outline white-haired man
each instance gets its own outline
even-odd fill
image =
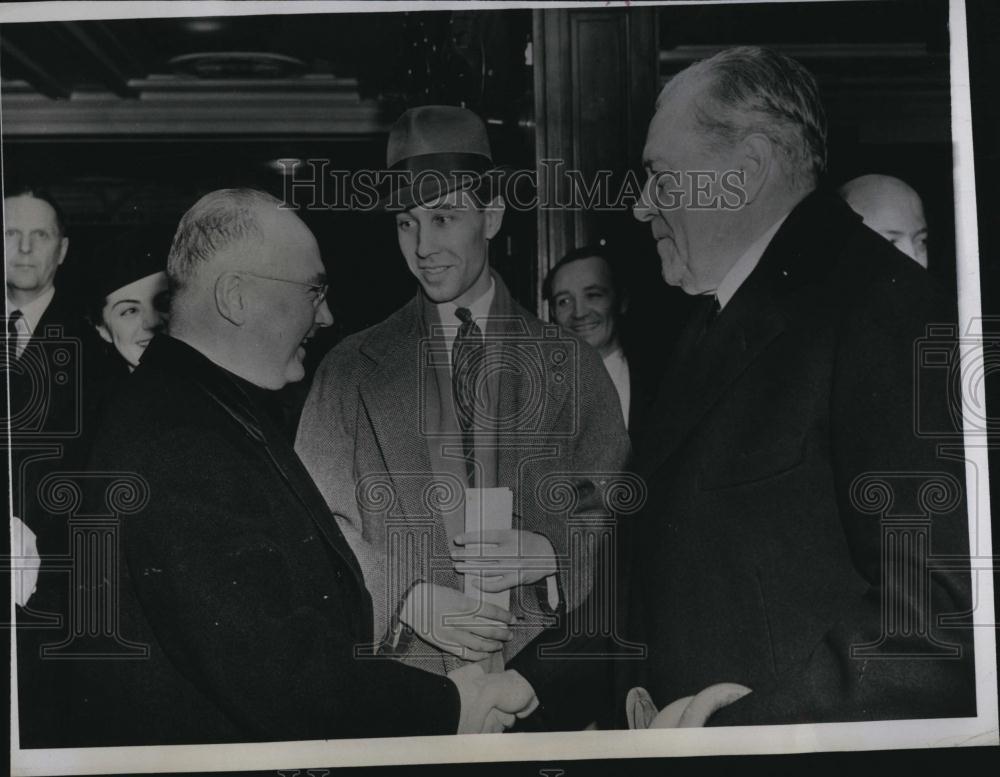
[[[718,683],[732,683],[710,725],[968,715],[975,709],[970,629],[941,627],[939,617],[970,608],[969,575],[957,568],[931,570],[927,554],[960,559],[968,555],[961,467],[936,455],[935,440],[918,435],[913,419],[933,429],[950,429],[944,383],[924,383],[915,409],[914,353],[927,325],[953,316],[919,268],[872,233],[838,197],[816,189],[825,164],[825,121],[815,82],[801,64],[766,49],[743,47],[724,51],[672,77],[659,97],[642,154],[649,178],[634,216],[650,224],[666,282],[702,298],[701,310],[680,339],[671,369],[637,448],[637,467],[649,487],[648,501],[637,525],[628,613],[629,635],[650,649],[630,683],[648,690],[630,695],[632,724],[649,724],[647,712],[679,702],[661,714],[676,723],[689,698]],[[935,488],[950,494],[937,502],[928,496]]]
[[[355,648],[372,640],[372,606],[358,564],[321,496],[269,412],[269,393],[303,377],[304,346],[317,329],[333,322],[326,302],[327,282],[317,243],[303,221],[273,198],[258,191],[237,189],[212,192],[197,202],[181,220],[167,263],[173,294],[169,336],[156,336],[114,407],[115,417],[98,438],[91,463],[95,472],[134,472],[144,480],[150,497],[137,513],[124,519],[120,563],[120,637],[149,647],[148,659],[134,662],[81,662],[82,737],[85,744],[118,745],[304,739],[496,731],[513,724],[515,713],[527,713],[534,694],[516,672],[488,677],[475,665],[447,676],[433,676],[392,662],[358,658]]]

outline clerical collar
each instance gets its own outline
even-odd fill
[[[255,406],[269,416],[270,420],[276,424],[282,431],[285,424],[285,411],[282,402],[283,393],[281,389],[275,390],[261,387],[230,371],[220,367],[218,368],[223,370],[234,383],[241,388]]]
[[[756,267],[772,239],[787,217],[787,212],[763,234],[747,248],[720,283],[715,292],[721,311]]]

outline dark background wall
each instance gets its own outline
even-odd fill
[[[884,172],[908,179],[924,195],[931,224],[931,271],[945,284],[953,283],[954,267],[946,1],[906,3],[819,3],[737,6],[666,6],[654,10],[542,11],[525,11],[455,12],[143,20],[7,25],[0,31],[2,88],[4,180],[49,182],[64,202],[73,231],[73,246],[63,282],[74,282],[104,239],[127,224],[172,225],[198,195],[217,186],[247,184],[281,193],[283,183],[272,162],[279,157],[329,159],[331,168],[382,167],[387,129],[405,107],[428,102],[464,103],[488,119],[496,158],[517,168],[534,168],[537,133],[550,130],[553,115],[533,115],[539,90],[554,93],[590,88],[575,98],[586,107],[608,99],[574,78],[573,63],[541,73],[537,66],[545,41],[537,39],[537,17],[648,15],[636,27],[651,43],[650,55],[637,58],[629,43],[591,32],[614,25],[572,25],[577,61],[594,61],[609,71],[631,56],[631,86],[643,77],[651,94],[678,69],[725,46],[750,43],[771,45],[801,59],[818,76],[830,117],[830,181],[835,184],[862,172]],[[353,331],[381,319],[413,291],[384,216],[318,210],[305,215],[318,236],[333,279],[332,302],[342,331]],[[614,239],[631,258],[638,309],[683,311],[685,300],[662,288],[648,231],[626,212],[584,215],[574,237]],[[558,255],[538,258],[536,214],[510,212],[493,259],[522,301],[535,308],[539,278]],[[639,108],[630,123],[603,122],[579,129],[593,148],[617,149],[610,161],[637,169],[646,114]],[[225,60],[234,51],[260,52],[259,60]],[[554,222],[581,218],[578,214],[554,213]],[[561,119],[587,123],[587,111]],[[644,31],[650,18],[656,34]]]

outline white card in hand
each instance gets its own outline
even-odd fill
[[[465,513],[465,532],[478,532],[508,530],[512,529],[512,490],[506,487],[495,488],[466,488]],[[464,590],[466,595],[498,606],[506,610],[510,609],[510,590],[494,593],[484,592],[473,585],[474,573],[470,573],[465,576]],[[495,555],[495,548],[491,546],[483,546],[491,555]],[[469,544],[468,549],[478,547]]]

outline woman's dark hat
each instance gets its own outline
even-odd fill
[[[90,286],[91,305],[98,309],[103,308],[105,298],[115,291],[148,276],[165,270],[173,233],[162,227],[144,227],[126,232],[99,246],[95,251],[91,259]]]
[[[381,209],[391,211],[407,210],[415,205],[428,204],[453,191],[470,189],[483,194],[484,205],[492,198],[482,191],[485,185],[497,181],[504,169],[494,165],[485,124],[481,118],[466,108],[433,105],[409,109],[399,118],[390,131],[387,148],[387,163],[389,178],[379,203]]]

